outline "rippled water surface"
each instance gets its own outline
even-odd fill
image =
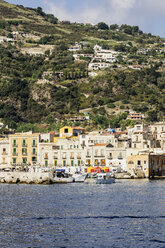
[[[0,248],[23,248],[25,247],[30,248],[69,247],[96,248],[111,247],[115,248],[120,247],[165,247],[165,181],[131,180],[119,180],[115,184],[105,185],[81,184],[59,184],[46,186],[40,185],[10,185],[0,184]]]

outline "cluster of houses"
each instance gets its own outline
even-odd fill
[[[74,43],[76,44],[72,46],[68,49],[69,51],[74,53],[73,56],[76,61],[78,61],[82,59],[83,58],[89,58],[90,60],[90,64],[89,62],[88,69],[89,71],[93,70],[97,70],[107,68],[111,66],[111,64],[117,62],[117,58],[116,58],[119,54],[120,53],[112,50],[103,49],[100,45],[95,45],[93,49],[94,49],[94,53],[93,54],[79,53],[79,52],[82,48],[82,47],[81,43]]]
[[[131,175],[135,175],[140,172],[146,177],[149,177],[153,175],[163,175],[165,172],[165,123],[156,123],[150,126],[143,124],[136,124],[133,128],[129,128],[125,131],[109,129],[102,131],[95,131],[87,133],[84,128],[67,126],[61,128],[58,134],[54,132],[46,133],[34,133],[30,132],[24,133],[18,133],[12,134],[7,137],[0,137],[0,170],[25,166],[29,167],[38,165],[45,168],[62,168],[69,171],[74,170],[74,171],[83,169],[92,166],[107,166],[110,170],[118,172],[126,171]]]

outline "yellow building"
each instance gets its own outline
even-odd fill
[[[161,176],[165,175],[165,155],[163,154],[157,154],[145,153],[147,154],[143,154],[128,156],[127,159],[127,170],[131,175],[135,175],[136,173],[140,171],[148,178],[148,177]]]
[[[149,154],[143,154],[141,155],[136,155],[128,156],[127,159],[127,171],[132,175],[136,175],[138,171],[141,171],[144,175],[145,177],[149,177]]]
[[[10,154],[10,163],[13,164],[27,164],[31,165],[36,164],[37,161],[38,163],[38,150],[39,138],[40,134],[36,134],[31,132],[26,132],[28,133],[17,133],[9,136]]]
[[[58,139],[60,139],[73,138],[78,137],[79,134],[83,134],[85,131],[85,129],[80,127],[73,127],[69,126],[65,126],[61,128],[59,133],[59,137],[54,137],[54,142],[56,143]]]

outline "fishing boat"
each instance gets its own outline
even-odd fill
[[[56,171],[53,175],[53,182],[56,183],[70,183],[74,182],[74,178],[70,175],[62,171]]]
[[[76,174],[75,172],[72,176],[74,180],[74,182],[84,182],[87,176],[87,174],[78,172]]]
[[[108,184],[115,183],[115,180],[113,176],[112,178],[112,175],[108,173],[98,173],[97,176],[96,180],[96,184]]]

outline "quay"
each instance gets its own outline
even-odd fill
[[[48,172],[32,172],[14,171],[8,171],[10,172],[4,171],[0,171],[0,183],[17,184],[15,183],[30,184],[52,184],[53,182],[53,180],[52,173]]]

